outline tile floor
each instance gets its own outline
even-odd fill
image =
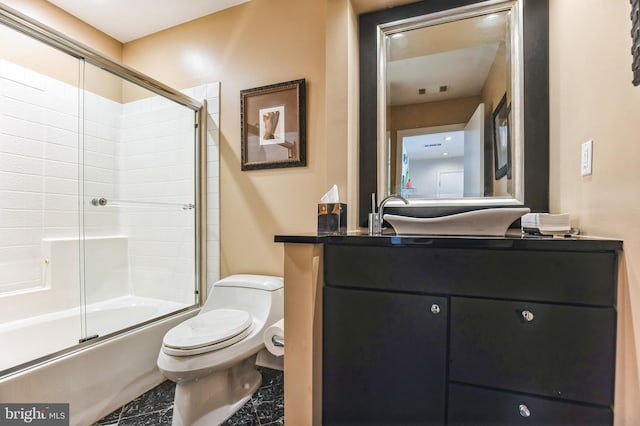
[[[123,406],[97,422],[93,426],[144,426],[171,425],[175,384],[169,381],[163,383]],[[284,425],[283,372],[266,368],[259,368],[263,378],[262,385],[249,401],[231,418],[225,422],[223,426],[271,426]]]

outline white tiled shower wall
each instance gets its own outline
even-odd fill
[[[2,262],[2,273],[0,277],[0,291],[6,292],[40,285],[44,267],[41,252],[42,238],[53,228],[67,227],[67,234],[77,228],[77,221],[69,221],[76,206],[71,205],[71,211],[63,211],[68,197],[77,196],[77,184],[69,190],[68,183],[77,178],[77,165],[72,165],[63,159],[65,151],[77,151],[77,89],[72,97],[54,87],[47,87],[47,80],[5,61],[0,61],[0,92],[2,96],[0,104],[0,196],[0,258]],[[45,209],[50,211],[51,215],[43,215]],[[77,156],[71,160],[77,164]],[[45,187],[53,190],[46,192]],[[56,116],[64,119],[55,120]]]
[[[7,307],[0,316],[0,322],[66,308],[80,300],[79,284],[46,282],[47,271],[57,265],[48,264],[43,252],[45,239],[78,238],[81,231],[78,213],[79,177],[83,177],[85,197],[84,236],[127,236],[129,255],[128,283],[120,284],[125,292],[189,303],[193,299],[193,288],[182,284],[193,277],[193,234],[184,231],[192,225],[194,211],[171,207],[116,207],[94,208],[87,203],[92,197],[141,202],[192,203],[193,199],[182,194],[190,194],[193,183],[193,148],[183,137],[192,130],[193,116],[189,111],[175,120],[176,104],[157,97],[129,103],[123,105],[90,93],[84,93],[84,140],[78,138],[78,89],[0,59],[0,269],[0,304]],[[219,83],[185,90],[193,98],[208,100],[208,279],[213,281],[219,277],[218,128]],[[86,250],[87,297],[111,293],[100,288],[100,279],[91,279],[90,264],[101,261],[97,252]],[[65,297],[63,306],[55,296],[56,287],[74,288],[78,297]],[[83,156],[84,168],[79,168],[79,155]]]
[[[120,180],[116,199],[128,203],[125,207],[115,207],[120,213],[121,227],[129,238],[129,267],[131,291],[136,295],[166,299],[191,304],[194,300],[194,288],[184,283],[194,283],[194,210],[184,210],[179,206],[194,203],[194,149],[193,145],[194,123],[193,112],[170,101],[154,97],[122,105],[123,109],[117,146]]]

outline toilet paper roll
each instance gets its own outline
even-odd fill
[[[280,356],[284,355],[284,318],[267,328],[264,334],[264,341],[266,349],[272,354],[276,356]],[[280,342],[282,346],[279,345]]]

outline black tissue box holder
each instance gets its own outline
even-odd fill
[[[318,235],[347,235],[347,204],[341,203],[319,203],[318,208],[317,231]]]

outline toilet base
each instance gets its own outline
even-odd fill
[[[255,368],[255,355],[228,369],[217,371],[192,381],[177,383],[174,402],[172,426],[210,426],[219,425],[238,411],[251,397],[258,389],[262,381],[261,375]]]

